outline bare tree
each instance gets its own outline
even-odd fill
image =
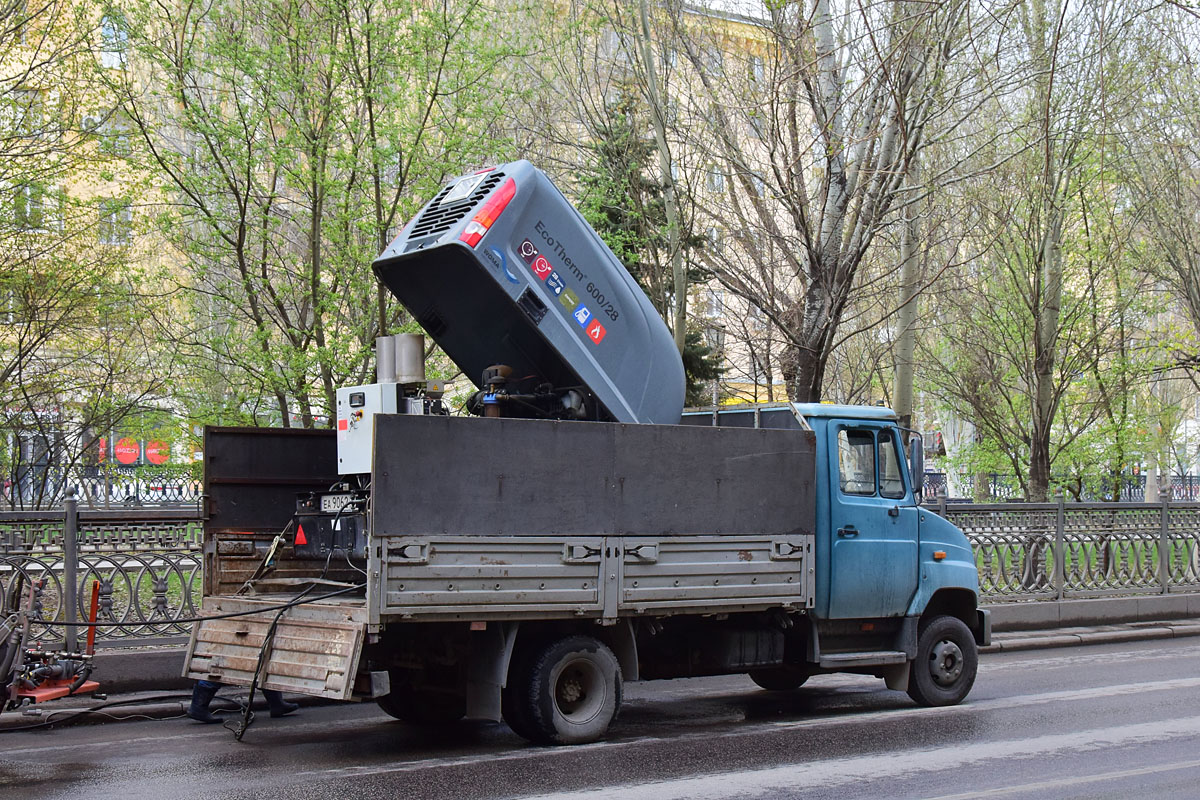
[[[725,226],[729,247],[710,251],[709,264],[726,287],[768,316],[787,342],[781,368],[792,397],[810,401],[821,398],[831,357],[844,335],[845,314],[852,299],[866,291],[894,292],[896,278],[862,280],[878,235],[906,204],[918,201],[921,192],[905,185],[904,177],[914,159],[937,136],[950,136],[979,103],[975,95],[991,89],[969,86],[972,36],[965,3],[862,3],[842,5],[818,0],[811,3],[767,4],[765,17],[703,26],[681,13],[671,14],[697,86],[689,115],[702,121],[685,134],[688,148],[705,156],[709,192],[706,210],[714,226]],[[882,320],[859,320],[852,328],[869,328]],[[885,316],[901,305],[898,296],[889,302]],[[950,168],[940,168],[934,179],[943,179]]]

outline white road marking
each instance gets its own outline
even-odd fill
[[[795,788],[824,789],[861,781],[864,776],[886,776],[889,781],[901,780],[932,772],[940,772],[979,764],[985,761],[1019,758],[1044,758],[1049,755],[1098,751],[1111,747],[1163,742],[1169,739],[1197,736],[1200,732],[1200,716],[1058,734],[973,744],[955,743],[941,747],[844,758],[825,759],[813,762],[737,772],[590,790],[526,796],[526,800],[579,800],[602,797],[606,800],[641,800],[649,796],[659,800],[715,800],[733,797],[773,796],[781,791]],[[981,796],[978,792],[963,797]]]
[[[989,790],[975,790],[965,793],[928,798],[924,800],[977,800],[981,798],[1000,797],[1021,792],[1044,792],[1051,789],[1075,787],[1087,784],[1182,770],[1200,768],[1200,760],[1193,760],[1136,768],[1040,781],[1033,783],[994,788]]]
[[[968,714],[981,711],[1001,710],[1059,702],[1069,703],[1080,700],[1163,691],[1200,688],[1200,677],[1168,681],[1133,683],[1083,689],[1012,696],[957,706],[937,708],[911,708],[849,714],[833,718],[823,717],[787,722],[748,724],[720,732],[721,738],[756,736],[768,731],[839,727],[877,720],[899,720],[916,716],[928,717]],[[697,739],[711,739],[715,734],[711,731],[642,737],[631,740],[598,743],[561,749],[529,749],[489,755],[488,762],[519,761],[537,758],[552,758],[594,749],[614,749],[643,746],[655,742],[684,742]],[[428,769],[478,764],[479,755],[414,760],[398,764],[337,767],[298,772],[302,776],[343,777],[413,772]]]
[[[1054,650],[1058,654],[1039,657],[1014,658],[1015,653],[984,654],[980,660],[980,672],[1001,672],[1034,667],[1041,670],[1087,664],[1120,663],[1127,664],[1135,658],[1137,662],[1193,658],[1200,653],[1200,644],[1169,648],[1143,648],[1135,651],[1089,652],[1073,647]]]

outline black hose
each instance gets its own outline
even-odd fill
[[[64,724],[91,713],[97,713],[104,709],[128,705],[135,705],[186,699],[190,700],[191,694],[177,693],[173,694],[106,702],[97,706],[76,711],[61,719],[47,720],[29,725],[10,728],[0,728],[0,733],[18,732],[46,728]]]

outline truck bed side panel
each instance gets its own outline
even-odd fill
[[[613,619],[621,615],[730,612],[778,607],[808,608],[812,601],[813,439],[809,432],[517,420],[388,416],[376,418],[372,538],[379,563],[378,616],[371,621],[454,619],[577,617]]]
[[[766,535],[811,534],[814,529],[814,437],[808,431],[637,425],[507,419],[477,419],[388,415],[376,417],[372,536],[404,536],[436,534],[554,536],[641,535],[703,535],[752,532]]]

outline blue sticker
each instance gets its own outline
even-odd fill
[[[556,271],[551,273],[546,283],[548,289],[549,289],[557,296],[559,296],[565,288],[565,283]]]
[[[581,326],[586,327],[592,315],[589,309],[583,305],[579,305],[572,314],[576,320]]]
[[[507,261],[506,257],[502,251],[496,248],[489,248],[489,252],[499,258],[499,264],[504,275],[510,282],[515,284],[519,283],[518,277],[511,273],[507,266]]]

